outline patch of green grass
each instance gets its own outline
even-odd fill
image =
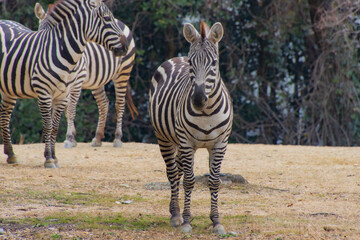
[[[48,223],[45,223],[39,222],[37,223],[32,226],[33,228],[44,227],[48,226]]]
[[[194,216],[191,221],[191,224],[193,228],[193,232],[201,234],[208,233],[212,226],[212,222],[209,217],[210,216],[201,215],[203,216]]]
[[[93,205],[109,207],[114,206],[119,198],[122,200],[130,200],[138,202],[143,202],[148,200],[144,198],[139,194],[135,195],[116,196],[103,194],[98,194],[95,192],[88,192],[84,193],[80,192],[66,192],[62,191],[54,192],[44,192],[31,190],[27,190],[23,192],[22,191],[21,195],[23,199],[36,200],[47,200],[56,201],[60,204],[75,205],[81,205],[88,206]]]
[[[0,197],[0,202],[5,203],[10,201],[15,198],[19,201],[23,201],[35,203],[35,202],[47,200],[48,201],[55,201],[59,204],[74,205],[80,205],[89,206],[91,205],[109,207],[114,206],[119,198],[119,196],[108,195],[104,194],[98,194],[95,192],[89,192],[85,193],[77,192],[67,192],[63,191],[53,192],[48,192],[40,191],[29,189],[24,189],[19,192],[14,192],[1,195],[5,197]],[[139,195],[131,196],[125,195],[127,196],[121,196],[122,200],[147,201]]]
[[[8,196],[7,198],[8,193],[3,191],[0,191],[0,203],[5,204],[9,201]]]
[[[163,207],[167,208],[169,206],[170,202],[170,196],[169,198],[165,197],[166,198],[158,199],[154,199],[150,200],[150,202],[155,204],[156,206],[160,208],[165,208]]]
[[[142,202],[147,201],[147,199],[142,197],[140,194],[136,194],[138,195],[133,195],[131,196],[127,195],[121,196],[121,200],[130,200],[138,202]]]
[[[60,235],[56,233],[56,234],[51,235],[50,238],[53,239],[61,239],[61,235]]]
[[[7,223],[32,226],[33,228],[40,227],[71,225],[71,228],[80,230],[93,229],[104,230],[111,236],[114,230],[118,230],[122,229],[126,230],[145,231],[160,231],[162,232],[177,231],[169,225],[170,216],[158,216],[155,214],[140,214],[136,216],[126,216],[116,213],[111,213],[103,214],[99,212],[91,213],[79,212],[56,212],[41,218],[4,219],[2,223],[9,224]],[[224,226],[226,230],[238,232],[241,229],[248,228],[248,234],[254,236],[274,238],[275,237],[281,237],[290,233],[297,235],[301,235],[301,233],[294,231],[298,222],[292,222],[290,218],[288,225],[284,226],[284,220],[280,218],[271,218],[268,216],[242,215],[236,215],[234,216],[225,216],[221,217],[221,222]],[[194,216],[191,220],[193,234],[203,234],[205,235],[212,234],[212,223],[208,215]],[[229,238],[234,237],[229,235],[225,235],[220,238]],[[55,233],[50,239],[58,239]]]
[[[225,222],[223,223],[228,222],[235,222],[240,224],[240,223],[242,224],[254,222],[254,216],[250,215],[234,215],[232,216],[225,216],[221,219]]]
[[[56,193],[51,193],[45,196],[44,195],[44,199],[52,200],[56,200],[58,203],[72,205],[86,205],[84,206],[92,205],[111,206],[115,204],[116,198],[116,197],[109,195],[105,195],[101,194],[101,195],[94,193],[81,193],[73,192],[69,193],[61,192],[54,192]]]
[[[44,218],[37,218],[15,219],[11,220],[13,224],[14,223],[28,225],[35,227],[40,227],[44,226],[55,225],[70,224],[75,226],[79,229],[123,229],[136,230],[161,229],[170,229],[169,218],[165,217],[159,217],[155,215],[140,215],[136,217],[125,217],[120,214],[112,214],[104,215],[96,213],[70,213],[60,212],[49,215]],[[7,224],[10,220],[5,220]]]

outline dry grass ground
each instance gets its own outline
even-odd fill
[[[0,157],[0,229],[4,230],[0,235],[0,239],[220,239],[211,233],[211,223],[208,217],[210,208],[210,197],[208,189],[198,183],[192,196],[193,233],[189,236],[169,227],[169,218],[168,207],[170,192],[163,183],[167,182],[164,164],[156,144],[124,143],[122,148],[113,148],[111,143],[105,143],[102,147],[93,148],[88,144],[80,143],[76,149],[64,149],[61,144],[57,144],[57,153],[62,169],[43,169],[43,144],[15,145],[14,149],[19,159],[19,164],[13,165],[6,164],[6,155]],[[222,221],[226,229],[237,233],[237,236],[222,236],[228,239],[360,239],[360,148],[251,145],[230,144],[222,168],[222,172],[242,175],[250,183],[246,185],[222,185],[219,198]],[[195,174],[200,175],[208,172],[207,150],[199,150],[196,155]],[[160,188],[151,189],[148,183],[159,183]],[[122,203],[131,200],[130,204]]]

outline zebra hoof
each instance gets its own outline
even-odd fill
[[[221,236],[222,235],[226,235],[227,233],[224,227],[222,226],[224,225],[218,224],[215,226],[214,225],[213,232],[214,233]]]
[[[171,217],[170,221],[170,225],[173,227],[177,227],[181,225],[183,223],[183,219],[180,215],[176,215],[178,216]]]
[[[7,159],[7,163],[10,164],[14,164],[18,163],[17,159],[15,155],[11,155],[13,156],[9,156]]]
[[[55,164],[56,168],[61,168],[60,164],[59,164],[57,159],[55,159]]]
[[[47,168],[57,168],[56,161],[55,159],[47,159],[44,164],[44,167]]]
[[[122,141],[117,139],[115,141],[114,139],[113,146],[114,147],[122,147]]]
[[[77,143],[72,141],[66,140],[64,142],[64,148],[71,148],[76,147]]]
[[[180,228],[180,230],[184,233],[191,233],[192,232],[192,228],[190,224],[188,223],[184,224],[182,224]]]
[[[93,139],[91,143],[91,146],[94,147],[101,147],[102,143],[101,141],[97,141],[96,139]]]

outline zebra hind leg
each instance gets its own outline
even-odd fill
[[[77,146],[77,143],[75,138],[76,134],[76,130],[75,126],[74,121],[76,114],[76,108],[81,92],[81,86],[83,81],[83,77],[84,76],[80,75],[77,80],[76,84],[71,91],[69,97],[68,104],[66,108],[65,113],[67,121],[67,129],[66,138],[64,142],[64,148],[72,148]]]
[[[123,88],[121,88],[119,87],[115,89],[116,93],[116,102],[115,106],[117,115],[117,123],[116,127],[115,136],[113,144],[114,147],[120,147],[122,146],[122,142],[121,140],[123,135],[122,130],[122,121],[125,108],[125,100],[126,88],[126,84],[125,87],[125,91],[123,86]]]
[[[40,111],[42,117],[43,127],[43,134],[45,143],[45,147],[44,154],[45,160],[44,167],[47,168],[56,168],[56,159],[54,159],[54,154],[56,153],[53,153],[54,148],[51,143],[51,135],[53,127],[52,124],[52,103],[51,96],[46,95],[38,98],[38,103]]]
[[[102,87],[92,91],[92,93],[97,103],[99,112],[99,116],[96,134],[91,143],[92,148],[93,147],[99,147],[103,144],[102,143],[101,141],[104,136],[104,132],[106,121],[109,105],[109,101],[106,95],[106,93],[103,85]]]
[[[14,154],[13,149],[11,142],[11,138],[9,126],[11,115],[16,103],[16,100],[7,98],[5,95],[2,95],[3,98],[1,103],[0,110],[0,123],[1,131],[3,139],[4,147],[4,153],[8,156],[7,161],[8,164],[14,164],[18,162],[17,159],[16,155]]]
[[[56,102],[56,104],[53,104],[52,119],[52,126],[51,137],[50,135],[51,140],[52,158],[53,158],[55,162],[55,166],[58,168],[60,168],[60,166],[56,157],[55,152],[55,147],[56,139],[60,122],[61,118],[61,116],[66,106],[68,101],[67,98],[65,99],[63,99]]]
[[[121,140],[123,135],[122,128],[122,121],[125,108],[126,97],[132,103],[131,93],[128,81],[130,77],[130,73],[132,69],[132,65],[131,67],[124,69],[121,70],[119,76],[115,79],[113,81],[115,89],[116,100],[115,104],[116,112],[116,117],[117,121],[114,141],[113,144],[114,147],[121,147],[122,145],[122,140]],[[128,106],[130,111],[132,110],[129,105],[129,101],[128,102]]]

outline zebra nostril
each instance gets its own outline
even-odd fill
[[[115,56],[123,56],[127,53],[128,49],[128,43],[126,37],[121,35],[120,37],[120,41],[117,45],[117,46],[112,49],[113,52]]]
[[[127,52],[128,48],[128,42],[126,37],[125,36],[121,36],[120,38],[121,44],[123,48],[124,52]]]
[[[123,50],[125,56],[125,52],[126,54],[128,50],[128,45],[126,44],[125,44],[122,46]]]

